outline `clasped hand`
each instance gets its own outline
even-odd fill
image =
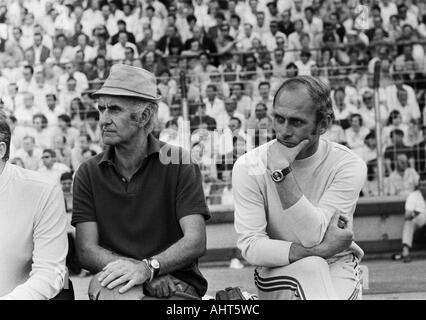
[[[134,262],[126,260],[117,260],[110,263],[104,267],[98,279],[102,287],[106,287],[109,289],[113,289],[118,286],[127,283],[119,289],[119,293],[124,293],[133,287],[139,285],[141,285],[150,279],[151,273],[147,265],[143,262]]]

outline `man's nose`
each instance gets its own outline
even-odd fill
[[[109,111],[105,111],[101,113],[100,112],[100,117],[99,121],[101,128],[104,125],[112,123],[111,122],[111,118],[108,112]]]

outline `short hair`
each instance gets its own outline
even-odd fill
[[[230,17],[230,19],[237,19],[239,23],[240,21],[241,23],[241,19],[240,16],[236,14],[232,14]]]
[[[34,68],[30,65],[26,65],[25,64],[24,69],[29,69],[32,75],[34,72]]]
[[[56,158],[56,152],[52,149],[48,148],[43,150],[43,154],[45,153],[49,153],[52,158]]]
[[[301,87],[305,88],[308,92],[313,102],[313,105],[316,106],[316,122],[317,124],[329,117],[331,121],[332,120],[334,120],[334,114],[330,94],[330,87],[319,79],[311,76],[299,76],[291,78],[284,81],[282,85],[279,87],[274,96],[273,103],[274,108],[278,98],[281,92],[287,90],[293,90]],[[329,126],[331,122],[330,120],[328,126]]]
[[[2,159],[5,163],[8,159],[9,160],[10,153],[11,135],[11,131],[5,117],[0,117],[0,142],[4,142],[6,145],[6,152]]]
[[[235,120],[239,123],[240,127],[242,124],[241,119],[237,117],[231,117],[229,121],[234,120]]]
[[[390,132],[390,137],[392,138],[395,136],[393,135],[398,135],[402,137],[404,137],[404,132],[400,129],[395,129]]]
[[[49,93],[45,95],[46,98],[51,97],[52,97],[56,102],[57,98],[55,93]]]
[[[66,114],[62,114],[58,116],[58,120],[62,120],[63,121],[69,126],[71,125],[71,119],[69,115]]]
[[[363,124],[363,119],[361,115],[362,114],[356,113],[354,113],[350,115],[350,119],[352,122],[353,118],[358,118],[359,120],[360,126],[364,125]]]
[[[208,84],[206,88],[206,89],[211,88],[215,91],[213,92],[217,92],[218,90],[216,86],[217,85],[212,84]]]
[[[73,176],[72,176],[71,172],[66,172],[61,175],[60,180],[61,182],[67,180],[73,180]]]
[[[271,83],[270,85],[269,81],[261,81],[258,86],[258,88],[259,90],[261,86],[266,85],[270,88],[271,87]]]
[[[42,113],[37,113],[35,114],[34,114],[32,119],[33,121],[38,118],[40,118],[42,123],[42,128],[46,128],[48,123],[48,120],[46,116]]]

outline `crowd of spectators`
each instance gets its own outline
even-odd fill
[[[272,108],[274,93],[285,78],[301,75],[313,75],[330,84],[335,118],[326,135],[328,139],[347,145],[368,163],[369,179],[361,195],[372,196],[378,195],[377,144],[372,74],[376,60],[381,62],[379,97],[382,131],[380,141],[383,151],[386,195],[406,195],[415,188],[418,175],[426,169],[426,135],[423,131],[426,120],[424,111],[426,86],[426,5],[424,1],[406,0],[190,0],[0,0],[0,112],[6,114],[13,132],[12,139],[11,162],[29,169],[40,171],[59,183],[63,173],[74,172],[82,162],[103,150],[96,102],[91,95],[107,77],[112,63],[123,63],[147,69],[157,76],[162,99],[159,104],[158,123],[153,133],[162,140],[175,145],[184,145],[184,98],[189,110],[191,154],[203,172],[205,192],[210,204],[232,204],[231,173],[233,164],[239,156],[249,149],[274,138]]]

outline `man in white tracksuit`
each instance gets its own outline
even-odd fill
[[[364,161],[347,148],[319,137],[327,130],[333,118],[329,87],[318,79],[308,76],[301,76],[286,80],[279,89],[274,98],[273,111],[274,127],[277,139],[248,152],[237,160],[233,170],[233,190],[235,201],[235,228],[239,235],[238,244],[243,256],[249,263],[258,266],[255,271],[255,283],[259,291],[259,299],[359,299],[361,295],[359,272],[359,262],[364,252],[353,242],[352,224],[353,216],[360,191],[365,182],[367,169]]]

